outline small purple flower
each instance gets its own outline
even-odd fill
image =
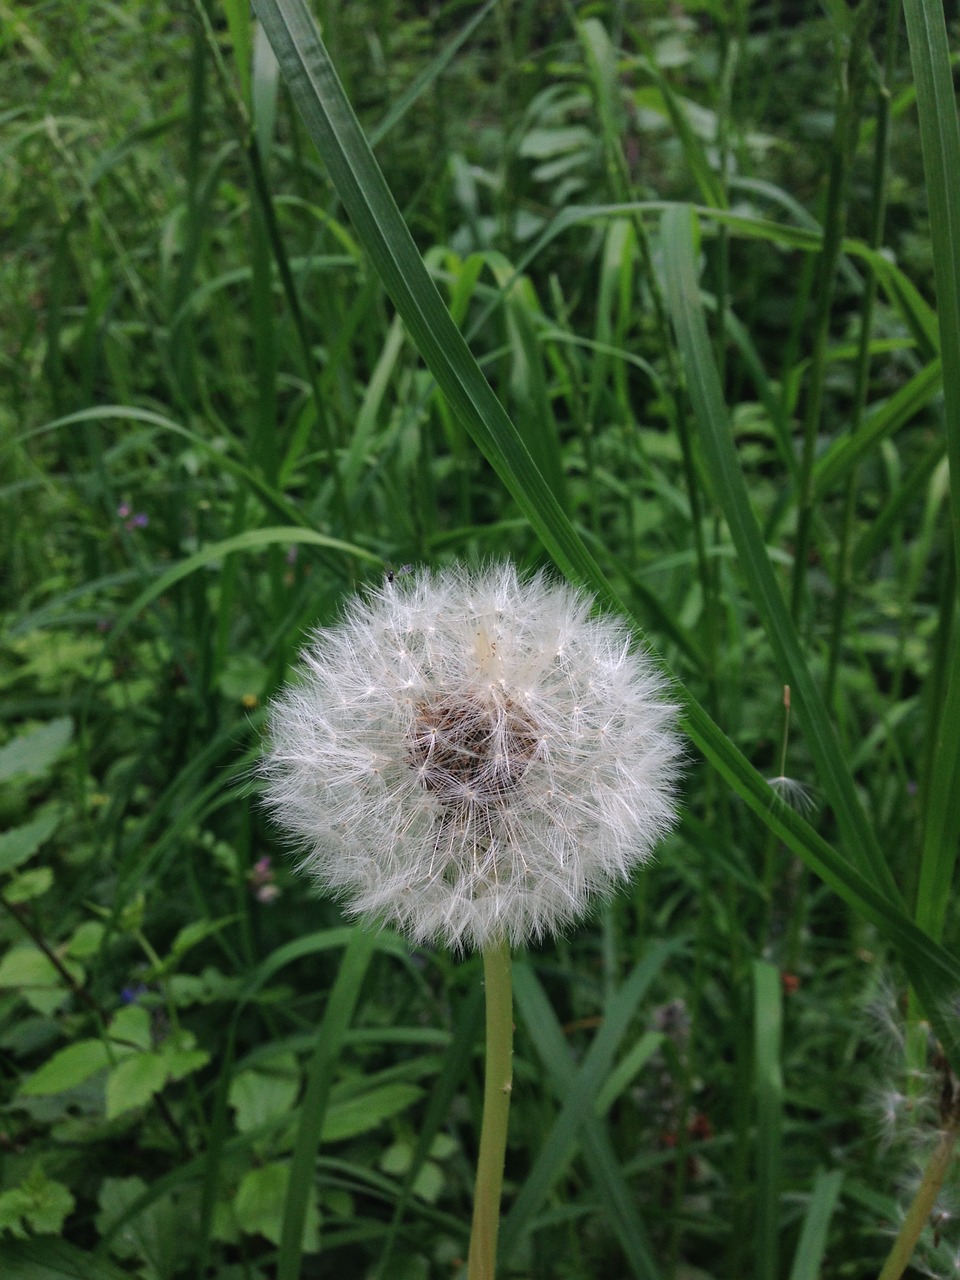
[[[120,999],[122,1004],[129,1005],[138,1003],[142,996],[146,994],[148,989],[145,984],[137,982],[129,984],[122,989],[120,993]]]
[[[281,890],[274,882],[274,874],[270,856],[264,856],[255,863],[248,874],[247,878],[256,898],[261,903],[268,904],[276,900],[281,895]]]
[[[131,509],[128,503],[121,503],[117,509],[117,514],[119,518],[126,519],[131,515]]]

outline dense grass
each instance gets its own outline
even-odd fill
[[[672,673],[690,741],[682,823],[651,870],[581,929],[515,958],[515,1075],[499,1256],[504,1277],[864,1277],[878,1274],[936,1138],[960,1122],[949,1096],[960,1060],[954,876],[960,821],[960,666],[956,567],[960,528],[947,462],[960,469],[960,149],[946,33],[937,4],[891,4],[640,6],[323,4],[321,44],[302,3],[257,0],[263,35],[242,3],[115,6],[89,2],[4,11],[7,96],[1,143],[5,251],[0,261],[3,575],[0,891],[0,1263],[12,1277],[454,1277],[466,1255],[482,1086],[481,964],[352,927],[300,883],[259,808],[250,770],[261,749],[263,706],[287,675],[309,627],[335,619],[343,596],[395,566],[506,556],[559,571],[626,616]],[[952,1275],[959,1255],[948,1179],[916,1264]]]

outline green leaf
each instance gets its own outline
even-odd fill
[[[52,869],[48,867],[40,867],[28,870],[13,878],[6,887],[4,896],[9,903],[14,905],[28,901],[41,896],[49,890],[53,883],[54,878]]]
[[[0,963],[0,988],[21,988],[31,986],[47,986],[57,982],[59,977],[55,967],[43,952],[32,945],[26,944],[11,948],[5,953]]]
[[[160,1052],[166,1067],[168,1081],[172,1082],[180,1080],[206,1066],[211,1061],[211,1055],[207,1050],[190,1048],[170,1048],[168,1043],[163,1046]]]
[[[253,1069],[237,1072],[231,1083],[227,1100],[236,1113],[236,1127],[241,1132],[250,1132],[271,1120],[292,1110],[300,1090],[301,1074],[296,1054],[284,1053]]]
[[[167,1079],[167,1068],[162,1054],[154,1052],[141,1052],[130,1055],[113,1068],[108,1077],[106,1092],[106,1113],[108,1121],[127,1111],[146,1105],[165,1086]]]
[[[93,1255],[64,1240],[44,1237],[10,1243],[0,1242],[0,1275],[11,1280],[129,1280],[129,1272],[120,1270],[111,1262],[99,1256]]]
[[[49,722],[28,733],[19,736],[0,748],[0,782],[5,782],[17,776],[40,778],[49,770],[66,748],[72,737],[73,725],[67,716]]]
[[[290,1180],[291,1164],[287,1162],[274,1162],[252,1170],[244,1176],[237,1191],[234,1204],[235,1213],[242,1230],[249,1234],[259,1234],[276,1244],[280,1243],[283,1224],[284,1207]],[[319,1248],[319,1214],[315,1188],[311,1183],[308,1193],[300,1247],[302,1252],[316,1252]]]
[[[0,873],[9,872],[30,858],[55,831],[62,817],[62,811],[58,805],[49,805],[42,808],[30,822],[0,834]]]
[[[13,1188],[0,1194],[0,1234],[7,1232],[18,1238],[26,1235],[25,1219],[29,1209],[30,1201],[26,1193],[19,1188]]]
[[[149,1011],[141,1005],[131,1004],[120,1008],[111,1021],[109,1031],[111,1040],[123,1046],[145,1051],[151,1049],[153,1041]]]
[[[6,1230],[16,1237],[24,1236],[28,1231],[38,1234],[54,1234],[60,1231],[67,1216],[73,1211],[75,1203],[73,1196],[66,1186],[47,1177],[39,1165],[35,1165],[28,1176],[18,1187],[9,1190],[0,1195],[0,1231]]]
[[[237,919],[236,914],[214,920],[203,919],[191,922],[179,931],[171,947],[171,955],[179,958],[193,947],[206,938],[219,932]]]
[[[21,1092],[28,1096],[40,1096],[58,1093],[75,1087],[105,1067],[110,1059],[105,1045],[101,1040],[88,1039],[78,1041],[58,1051],[21,1085]]]
[[[22,998],[41,1013],[49,1014],[67,999],[69,989],[58,969],[40,949],[29,943],[10,948],[0,961],[0,988],[12,988]],[[74,960],[63,956],[61,963],[76,984],[84,982],[84,969]]]
[[[104,925],[98,921],[86,921],[77,927],[67,945],[66,949],[68,954],[78,959],[87,959],[99,952],[105,931]]]
[[[367,1132],[391,1117],[406,1109],[422,1096],[423,1091],[415,1086],[401,1083],[395,1083],[374,1088],[338,1103],[332,1099],[325,1118],[322,1133],[322,1140],[326,1142],[337,1141]]]

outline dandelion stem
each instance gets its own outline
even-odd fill
[[[939,1139],[892,1248],[887,1258],[878,1280],[899,1280],[909,1263],[923,1228],[928,1222],[953,1157],[958,1130],[951,1126],[941,1132]]]
[[[494,1280],[502,1185],[512,1080],[512,1040],[513,1028],[510,948],[505,940],[487,946],[483,952],[486,993],[486,1057],[483,1113],[468,1264],[468,1280]]]

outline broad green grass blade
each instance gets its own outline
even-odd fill
[[[822,1271],[829,1227],[836,1205],[844,1176],[840,1170],[828,1172],[821,1170],[817,1175],[790,1271],[789,1280],[818,1280]]]
[[[317,1033],[316,1048],[309,1067],[286,1199],[278,1262],[278,1280],[298,1280],[308,1202],[314,1186],[316,1158],[321,1138],[324,1117],[344,1038],[352,1020],[363,982],[376,947],[376,934],[365,928],[359,927],[353,930]]]
[[[662,224],[668,302],[683,359],[689,392],[700,429],[701,442],[718,500],[726,518],[747,586],[779,663],[785,683],[790,684],[811,752],[818,767],[818,780],[833,804],[849,856],[864,873],[870,875],[894,903],[900,899],[899,891],[861,805],[846,760],[806,662],[795,627],[790,618],[750,502],[733,439],[708,334],[694,268],[693,248],[696,225],[692,212],[679,205],[665,212]]]
[[[943,374],[944,418],[950,473],[954,565],[960,565],[960,132],[943,7],[928,0],[903,0],[914,75],[929,207]],[[954,637],[946,704],[938,720],[938,749],[932,756],[933,766],[927,789],[923,854],[917,904],[917,918],[938,938],[942,933],[949,891],[958,854],[960,827],[960,733],[957,729],[960,706],[960,649]]]
[[[928,195],[939,330],[943,368],[945,423],[952,481],[954,560],[960,565],[960,130],[943,6],[932,0],[903,0],[915,83],[924,167]]]
[[[573,579],[589,584],[609,599],[609,590],[600,570],[587,551],[480,370],[432,282],[349,103],[304,0],[257,0],[255,8],[275,51],[288,86],[357,232],[412,338],[444,394],[564,572]]]
[[[670,955],[678,949],[679,942],[654,946],[623,985],[605,1005],[602,1025],[576,1075],[564,1093],[565,1101],[556,1122],[546,1140],[503,1226],[504,1256],[509,1258],[509,1250],[516,1245],[556,1181],[563,1173],[574,1153],[577,1136],[586,1118],[593,1113],[597,1098],[612,1068],[614,1054],[646,991]],[[527,1028],[536,1040],[539,1026],[535,1016]]]
[[[916,374],[884,403],[866,416],[855,435],[844,437],[826,451],[813,468],[814,498],[819,501],[827,494],[884,439],[899,429],[930,402],[940,389],[942,378],[941,363],[935,359]]]
[[[781,1158],[783,1107],[783,1084],[781,1064],[782,1026],[782,997],[779,971],[766,961],[755,961],[753,968],[754,992],[754,1039],[755,1087],[757,1102],[756,1157],[757,1192],[755,1247],[756,1280],[765,1280],[778,1274],[782,1164]]]
[[[422,95],[443,73],[450,65],[458,52],[493,9],[497,0],[488,1],[472,16],[462,29],[415,78],[404,92],[397,96],[384,119],[371,133],[370,142],[373,147],[393,129]]]
[[[941,940],[952,897],[951,893],[960,840],[960,680],[960,645],[956,640],[956,627],[954,623],[952,648],[948,662],[946,701],[937,718],[937,745],[931,756],[933,766],[926,803],[922,860],[916,906],[916,922],[937,940]]]
[[[12,1280],[106,1280],[122,1280],[130,1274],[106,1259],[96,1257],[67,1241],[42,1236],[24,1240],[9,1240],[0,1244],[0,1273]]]
[[[625,1180],[605,1127],[593,1111],[595,1099],[590,1096],[582,1121],[580,1140],[582,1154],[595,1187],[608,1209],[611,1225],[619,1240],[632,1274],[643,1280],[657,1280],[659,1273],[651,1251],[644,1224],[637,1211],[635,1200]],[[530,966],[522,960],[514,964],[514,991],[518,1009],[537,1047],[556,1094],[566,1098],[576,1086],[577,1070],[563,1032],[543,989]],[[525,1224],[510,1213],[502,1226],[501,1243],[504,1258]]]

